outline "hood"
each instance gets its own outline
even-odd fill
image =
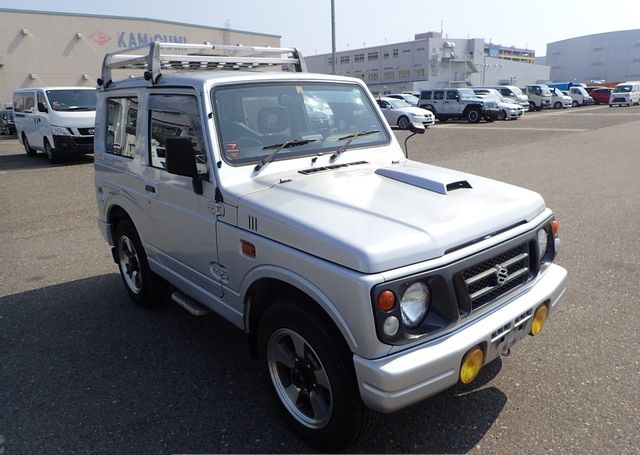
[[[431,114],[431,112],[427,110],[421,108],[415,107],[402,107],[404,108],[397,109],[397,110],[415,115],[426,116],[432,115]]]
[[[95,125],[95,121],[96,111],[75,111],[71,112],[67,111],[56,111],[52,109],[49,112],[49,120],[50,124],[58,126],[81,128],[92,127]]]
[[[238,202],[238,222],[240,227],[326,260],[363,273],[376,273],[439,257],[446,252],[533,218],[544,210],[544,200],[536,193],[497,181],[419,163],[408,161],[402,164],[381,168],[370,165],[362,165],[318,172],[242,196]]]

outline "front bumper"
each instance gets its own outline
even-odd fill
[[[505,111],[507,115],[507,119],[517,119],[523,116],[524,110],[520,109],[521,110],[511,110],[507,109]]]
[[[93,146],[94,136],[79,136],[53,135],[54,148],[57,153],[64,154],[84,154],[93,152]]]
[[[499,110],[490,108],[489,109],[485,108],[481,109],[482,118],[497,119],[499,116]]]
[[[430,126],[434,124],[434,122],[435,122],[433,117],[419,116],[413,116],[412,119],[413,122],[420,123],[426,126]]]
[[[460,364],[465,353],[474,346],[481,345],[485,352],[485,364],[492,361],[529,333],[532,321],[531,315],[541,303],[549,302],[549,315],[553,314],[556,306],[566,289],[567,273],[565,269],[552,263],[532,286],[523,293],[513,298],[494,311],[448,334],[405,351],[379,359],[369,360],[354,354],[354,363],[362,399],[367,406],[377,411],[387,413],[396,411],[432,396],[458,383]]]

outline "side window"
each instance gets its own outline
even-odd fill
[[[111,98],[107,100],[107,121],[106,144],[106,152],[111,154],[128,158],[133,158],[135,153],[136,128],[138,108],[138,101],[136,97],[129,97],[125,98]]]
[[[456,100],[457,95],[457,91],[447,91],[446,98],[448,100]]]
[[[422,92],[421,93],[421,98],[424,99],[431,99],[432,92],[430,91],[424,91]]]
[[[13,103],[15,112],[23,112],[24,110],[24,99],[23,95],[19,94],[15,94]]]
[[[513,95],[510,90],[506,88],[502,88],[501,90],[500,88],[500,92],[503,96],[507,97],[509,96],[513,96]]]
[[[204,147],[204,139],[201,120],[197,100],[194,96],[186,95],[151,95],[150,100],[150,118],[149,149],[151,166],[161,169],[165,169],[166,143],[167,139],[173,137],[185,137],[190,139],[193,147],[198,173],[204,175],[208,175],[206,151]]]
[[[434,100],[442,100],[444,97],[444,92],[442,91],[435,91],[434,94]]]
[[[33,113],[34,111],[34,94],[32,93],[27,93],[23,95],[22,94],[24,100],[23,107],[23,112]]]
[[[37,92],[37,108],[38,112],[46,112],[46,105],[45,101],[44,94],[40,92]]]

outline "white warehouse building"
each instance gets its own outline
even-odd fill
[[[454,86],[505,85],[523,86],[532,83],[549,81],[549,66],[510,60],[499,57],[503,48],[495,45],[486,46],[484,39],[456,39],[442,38],[441,33],[429,32],[416,35],[413,41],[336,52],[335,74],[361,78],[374,93],[389,93],[427,88]],[[321,54],[305,58],[310,72],[332,73],[332,54]]]
[[[546,64],[551,67],[551,80],[556,81],[573,81],[586,82],[594,80],[615,81],[640,80],[640,29],[632,30],[611,32],[578,37],[550,43],[547,44]]]

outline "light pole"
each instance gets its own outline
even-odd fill
[[[331,18],[332,40],[332,74],[336,74],[336,61],[335,26],[335,0],[331,0]]]

